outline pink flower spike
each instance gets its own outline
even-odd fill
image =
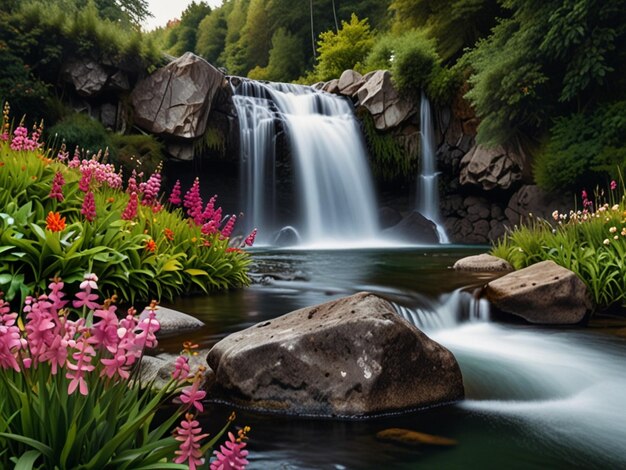
[[[198,389],[200,385],[201,381],[199,377],[197,377],[193,384],[190,386],[183,388],[180,397],[181,402],[191,407],[191,406],[195,407],[198,411],[203,412],[203,406],[201,400],[206,396],[206,392]]]
[[[233,214],[228,220],[228,221],[224,227],[221,231],[221,238],[223,239],[228,238],[231,236],[237,217]]]
[[[250,246],[252,246],[254,243],[257,232],[257,228],[254,228],[253,230],[244,241],[245,245]]]
[[[610,188],[611,190],[615,190],[617,188],[617,184],[615,180],[612,180],[610,183]]]
[[[207,434],[200,434],[202,430],[199,426],[198,421],[194,420],[192,413],[187,413],[184,419],[176,429],[174,438],[181,443],[178,450],[175,451],[176,456],[172,462],[180,464],[187,462],[190,470],[196,470],[198,465],[204,464],[204,460],[200,446],[200,441],[209,435]]]
[[[171,204],[175,206],[179,206],[182,202],[181,197],[181,185],[180,180],[177,180],[172,190],[168,200]]]
[[[92,222],[96,217],[96,211],[95,200],[94,195],[92,191],[88,191],[85,195],[83,202],[83,207],[82,205],[81,213],[87,221]]]
[[[79,300],[74,300],[73,303],[74,308],[80,308],[84,306],[88,309],[91,310],[97,309],[100,305],[95,301],[99,298],[97,294],[92,294],[86,290],[85,291],[77,293],[75,297]]]
[[[62,191],[62,188],[65,183],[65,181],[62,173],[59,171],[54,176],[49,196],[51,199],[55,199],[59,202],[61,202],[65,199]]]
[[[172,379],[180,381],[186,380],[189,376],[190,371],[190,367],[188,361],[188,357],[184,356],[179,356],[176,360],[174,370],[172,374]]]
[[[244,442],[245,434],[243,438],[236,439],[230,431],[228,437],[224,444],[220,446],[220,451],[213,451],[216,458],[211,464],[210,469],[213,470],[243,470],[249,462],[246,458],[249,452],[243,448],[248,444]]]

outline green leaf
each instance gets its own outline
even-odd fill
[[[29,450],[22,455],[16,463],[14,470],[29,470],[33,469],[34,464],[36,460],[41,456],[41,452],[34,450]]]
[[[41,442],[31,438],[17,434],[0,432],[0,437],[4,437],[18,442],[21,442],[37,450],[42,454],[51,459],[53,455],[52,449],[48,446]]]
[[[208,272],[204,270],[192,268],[189,268],[184,270],[184,272],[192,276],[209,276]]]

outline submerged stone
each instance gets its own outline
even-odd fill
[[[461,371],[452,353],[434,341],[398,315],[389,302],[370,293],[364,292],[316,306],[301,309],[228,336],[213,347],[208,356],[208,363],[216,374],[216,383],[209,393],[212,397],[255,409],[301,415],[328,416],[363,416],[432,406],[462,399],[464,395]]]
[[[513,267],[505,260],[486,253],[465,257],[456,261],[453,266],[453,269],[463,271],[501,272],[508,272],[513,271]]]
[[[440,436],[428,434],[400,428],[391,428],[378,432],[376,435],[377,439],[385,441],[389,441],[412,446],[426,445],[439,446],[454,446],[458,444],[456,440]]]

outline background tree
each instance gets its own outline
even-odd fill
[[[289,81],[300,73],[304,65],[304,55],[302,50],[296,37],[288,31],[281,27],[276,31],[272,37],[272,47],[269,56],[269,62],[267,67],[256,67],[250,71],[249,77],[254,79],[275,81],[280,82],[285,82]]]

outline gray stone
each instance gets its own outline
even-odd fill
[[[179,58],[159,69],[138,84],[131,94],[131,102],[135,112],[134,119],[138,126],[152,133],[188,139],[196,139],[204,134],[213,99],[218,90],[226,84],[225,75],[201,58],[189,52]]]
[[[538,217],[553,221],[551,214],[555,209],[562,213],[568,213],[572,203],[571,197],[567,194],[559,193],[560,194],[548,193],[544,191],[536,185],[524,185],[512,196],[505,211],[506,217],[510,226],[522,223],[528,220],[530,213],[536,218]]]
[[[420,244],[435,244],[439,242],[439,236],[435,224],[417,211],[413,211],[398,223],[392,227],[383,231],[384,234],[390,238],[394,238],[401,241]]]
[[[194,159],[195,153],[195,148],[193,143],[175,142],[168,142],[166,146],[167,153],[173,158],[177,160],[186,161],[190,161]]]
[[[370,293],[364,292],[316,306],[301,309],[228,336],[213,347],[208,356],[208,364],[216,373],[216,383],[209,392],[211,397],[225,400],[241,406],[300,415],[333,416],[360,416],[432,406],[462,399],[464,394],[461,372],[453,355],[398,315],[388,302]]]
[[[108,85],[109,88],[120,91],[128,91],[131,89],[128,77],[123,71],[117,71],[110,77]]]
[[[474,271],[497,272],[508,272],[513,271],[513,267],[505,260],[486,253],[475,255],[462,258],[456,261],[453,266],[453,269],[463,271]]]
[[[158,389],[162,389],[170,380],[175,369],[175,364],[178,354],[163,353],[156,356],[143,355],[141,362],[140,376],[140,382],[144,384],[150,383]],[[190,375],[193,375],[199,371],[201,371],[205,385],[208,387],[213,383],[215,374],[209,367],[206,361],[208,350],[200,350],[193,354],[188,356],[188,363],[190,367]]]
[[[321,89],[329,93],[337,94],[339,93],[339,89],[338,84],[339,80],[337,79],[333,79],[325,83]]]
[[[99,63],[89,59],[85,60],[73,59],[64,64],[62,74],[65,80],[73,84],[78,94],[82,96],[89,97],[97,95],[102,91],[109,77],[107,70]]]
[[[192,316],[169,308],[159,306],[156,311],[156,318],[160,324],[160,329],[157,335],[166,335],[188,330],[200,328],[204,326],[203,322]]]
[[[337,84],[339,93],[343,95],[352,97],[363,84],[364,82],[363,77],[360,73],[350,69],[343,72],[339,79]]]
[[[585,284],[579,279],[575,273],[549,260],[540,262],[509,274],[488,283],[485,290],[486,297],[497,307],[501,310],[521,317],[531,323],[544,324],[578,324],[592,308],[592,304],[589,292]]]
[[[402,220],[402,216],[400,212],[393,208],[385,206],[379,209],[378,218],[379,218],[380,228],[384,229],[395,226]]]
[[[416,112],[416,106],[411,101],[400,95],[392,83],[390,73],[385,70],[379,70],[370,75],[366,75],[364,83],[356,93],[359,105],[365,107],[370,113],[374,119],[375,127],[380,130],[387,130],[397,126],[406,120]]]
[[[117,120],[117,108],[114,104],[108,103],[104,103],[100,109],[100,122],[107,128],[111,129],[115,129]]]
[[[479,186],[486,190],[491,190],[496,188],[503,189],[508,189],[514,183],[522,179],[522,171],[519,157],[512,152],[505,150],[501,145],[493,148],[486,148],[480,145],[476,145],[461,159],[460,166],[460,184],[465,185],[470,184]]]

